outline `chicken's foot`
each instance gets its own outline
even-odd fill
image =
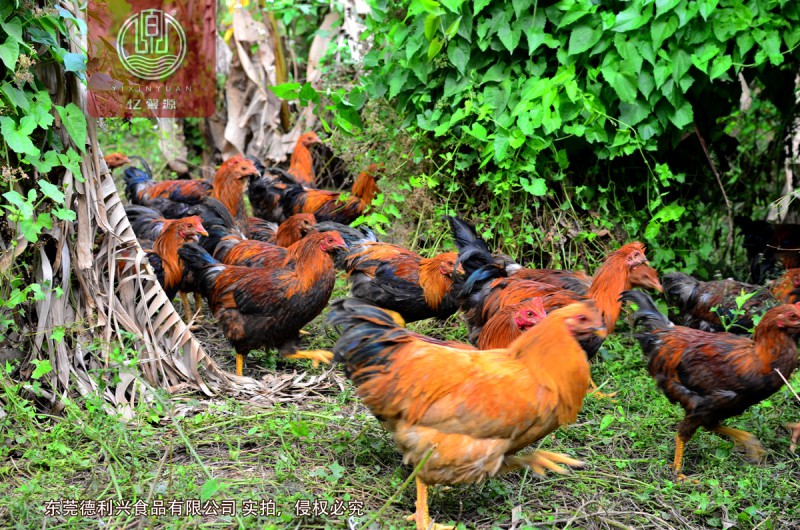
[[[290,355],[286,355],[285,358],[290,359],[309,359],[313,361],[312,366],[316,368],[320,362],[327,364],[331,364],[333,357],[333,353],[325,350],[302,350]]]
[[[510,457],[506,458],[500,471],[501,473],[510,471],[525,467],[529,467],[536,473],[541,476],[545,475],[547,469],[560,474],[564,474],[569,471],[558,464],[574,467],[579,467],[585,465],[585,462],[573,458],[565,454],[552,452],[541,450],[537,450],[532,453],[527,455]]]
[[[617,394],[617,392],[607,393],[600,392],[597,385],[594,381],[590,375],[590,387],[587,393],[588,394],[599,399],[612,398]]]
[[[721,426],[712,429],[713,432],[730,437],[737,443],[744,445],[748,459],[754,462],[760,462],[764,457],[765,451],[760,441],[752,434],[745,431],[729,427]]]
[[[676,480],[679,482],[684,482],[689,480],[682,472],[682,464],[685,446],[688,441],[683,439],[679,433],[676,437],[676,448],[674,460],[671,466],[676,475]],[[696,480],[692,480],[693,484],[698,482]]]
[[[416,512],[407,517],[407,521],[416,521],[416,530],[452,530],[456,526],[446,526],[433,523],[429,515],[428,502],[428,486],[418,478],[416,478],[417,497],[416,500]]]

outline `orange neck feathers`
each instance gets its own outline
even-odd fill
[[[622,309],[622,304],[619,300],[620,295],[626,288],[630,288],[629,277],[631,269],[626,259],[632,251],[638,250],[644,255],[644,246],[640,243],[630,243],[611,253],[595,274],[592,284],[587,293],[587,297],[593,299],[596,303],[597,308],[603,316],[604,322],[609,334],[613,331]]]
[[[756,354],[761,364],[762,373],[772,372],[772,363],[779,359],[785,361],[786,365],[779,368],[786,377],[797,368],[798,361],[797,346],[793,334],[797,334],[796,328],[790,332],[784,317],[787,312],[792,310],[793,305],[782,305],[768,310],[764,315],[755,330],[753,338]]]
[[[213,180],[213,184],[212,197],[218,200],[228,209],[232,216],[236,217],[244,213],[244,187],[246,183],[246,179],[241,177],[241,165],[245,164],[250,161],[245,159],[241,156],[237,155],[224,162],[217,171]],[[255,171],[254,165],[252,170]]]
[[[302,185],[310,185],[314,184],[315,178],[313,167],[313,158],[308,146],[309,145],[318,141],[317,135],[312,132],[303,135],[299,138],[292,153],[290,160],[290,167],[288,172],[295,176]]]
[[[458,257],[457,252],[448,252],[429,258],[424,258],[420,261],[419,270],[419,281],[426,304],[433,310],[438,310],[444,297],[449,291],[453,285],[452,272],[452,264],[449,268],[449,274],[446,273],[446,262],[455,263]]]
[[[540,377],[543,383],[558,394],[559,400],[556,412],[559,424],[570,423],[575,421],[590,383],[590,366],[585,353],[567,327],[565,320],[573,314],[575,308],[586,304],[575,304],[550,312],[539,324],[522,334],[507,347],[511,355],[527,366],[528,370]]]
[[[373,164],[359,174],[352,187],[352,195],[359,198],[366,203],[371,203],[378,191],[378,189],[375,174],[378,170],[378,166]]]
[[[297,214],[290,217],[280,224],[275,234],[275,245],[282,247],[287,248],[299,241],[308,234],[312,226],[317,224],[313,214]]]
[[[309,291],[325,274],[333,272],[334,265],[331,256],[320,246],[328,233],[316,233],[309,235],[287,248],[287,254],[283,263],[284,268],[293,268],[292,276],[295,280],[294,285],[288,289],[286,294],[289,298],[295,294]]]
[[[156,240],[153,245],[153,250],[161,258],[164,271],[164,280],[166,289],[173,289],[181,282],[183,265],[182,261],[178,255],[178,249],[183,245],[184,240],[179,233],[179,225],[178,220],[165,220],[163,230]]]

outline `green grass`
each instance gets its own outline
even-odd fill
[[[404,465],[389,436],[357,399],[353,388],[336,368],[330,375],[336,384],[312,399],[265,408],[225,399],[210,400],[191,395],[157,401],[138,411],[136,421],[127,424],[104,412],[97,398],[70,402],[64,412],[50,416],[37,413],[15,385],[6,380],[0,454],[0,526],[11,528],[257,528],[359,528],[379,513],[381,528],[414,528],[403,518],[414,510],[414,483],[400,492],[392,504],[386,502],[401,489],[412,469]],[[565,476],[551,474],[542,479],[531,472],[512,473],[477,485],[434,488],[430,500],[431,514],[438,522],[457,522],[460,528],[797,528],[800,515],[796,500],[800,485],[798,458],[787,452],[788,436],[780,425],[797,418],[797,405],[787,388],[729,424],[756,433],[768,451],[766,463],[753,466],[729,440],[701,430],[686,448],[685,472],[698,483],[676,483],[668,467],[673,457],[675,427],[683,412],[662,396],[644,370],[641,351],[624,328],[610,338],[593,368],[595,380],[608,391],[619,390],[615,401],[587,398],[577,423],[561,429],[541,442],[541,447],[564,452],[586,461],[588,466]],[[165,501],[194,499],[236,502],[237,515],[180,517],[78,516],[43,519],[46,500]],[[329,512],[337,501],[346,509],[350,502],[363,503],[363,515],[348,520],[348,515],[297,517],[296,505],[328,502]],[[251,357],[247,374],[309,367],[308,362],[292,363],[264,355]],[[414,325],[416,330],[448,338],[463,338],[466,330],[453,318],[448,323],[424,322]],[[242,501],[273,501],[281,517],[242,515]],[[330,347],[336,335],[319,318],[309,328],[313,334],[312,347]],[[232,357],[223,342],[213,353],[223,365],[231,367]]]

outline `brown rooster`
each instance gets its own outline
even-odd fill
[[[782,276],[775,280],[769,288],[770,292],[776,300],[782,303],[795,303],[800,301],[800,268],[787,269]]]
[[[205,198],[209,196],[221,202],[228,210],[243,233],[247,233],[247,219],[244,204],[244,190],[248,177],[258,173],[252,161],[237,155],[224,162],[218,169],[211,183],[205,180],[186,180],[154,181],[150,174],[137,168],[130,167],[125,169],[126,195],[131,203],[143,205],[159,210],[168,218],[180,218],[197,212],[197,208],[202,208]]]
[[[645,331],[636,335],[648,360],[648,371],[671,402],[680,404],[686,412],[686,417],[679,423],[673,467],[680,480],[686,479],[682,472],[683,449],[699,427],[733,438],[736,443],[744,444],[749,459],[758,460],[764,455],[763,447],[756,437],[744,431],[721,425],[724,420],[741,414],[751,406],[764,400],[780,389],[784,383],[777,370],[787,377],[798,367],[798,354],[795,337],[800,333],[800,305],[785,304],[768,310],[759,323],[752,339],[728,333],[710,333],[673,324],[657,310],[651,298],[645,293],[638,291],[626,291],[621,298],[635,303],[639,309],[632,315],[636,324],[640,324]]]
[[[280,223],[288,216],[299,213],[313,213],[318,222],[327,221],[349,224],[362,215],[379,191],[376,181],[383,168],[377,164],[373,164],[359,174],[354,183],[348,198],[344,199],[341,192],[315,189],[306,189],[292,178],[273,168],[268,168],[264,171],[274,173],[273,177],[263,177],[257,182],[251,182],[250,199],[255,214],[259,217]]]
[[[352,295],[384,308],[398,312],[407,322],[411,322],[434,317],[444,319],[455,313],[458,308],[458,301],[453,289],[453,273],[456,268],[457,252],[442,253],[430,258],[424,258],[411,250],[388,243],[363,241],[352,245],[343,265],[349,276]]]
[[[762,314],[768,309],[779,304],[768,288],[736,281],[731,279],[703,282],[681,272],[671,272],[662,277],[666,298],[670,306],[676,307],[681,325],[707,331],[726,331],[749,335],[754,325],[754,319]],[[741,309],[736,299],[743,293],[751,296],[742,302]]]
[[[216,260],[197,244],[186,245],[178,252],[186,265],[194,274],[195,285],[206,298],[225,335],[236,350],[236,373],[241,376],[246,355],[255,348],[275,348],[287,358],[307,358],[315,361],[330,362],[331,353],[322,351],[298,351],[299,330],[318,315],[327,304],[333,289],[336,275],[330,254],[347,246],[336,231],[309,235],[289,248],[283,261],[268,267],[259,268],[225,265]]]
[[[421,467],[416,479],[417,491],[416,513],[412,517],[418,530],[443,527],[433,524],[428,512],[427,491],[429,485],[474,483],[503,472],[528,467],[543,475],[546,470],[566,472],[559,464],[574,466],[582,463],[565,455],[538,450],[520,457],[515,454],[565,424],[575,421],[589,385],[589,363],[576,338],[605,333],[603,321],[592,302],[579,303],[552,312],[535,327],[519,336],[507,349],[472,351],[449,347],[434,341],[421,340],[416,334],[398,327],[387,312],[356,299],[335,300],[328,320],[344,329],[334,348],[335,360],[344,364],[346,374],[356,386],[364,403],[393,436],[406,464]]]
[[[300,185],[308,187],[312,187],[316,186],[316,179],[313,167],[313,158],[309,147],[320,142],[320,139],[314,131],[305,133],[299,137],[290,158],[290,166],[288,171]]]
[[[185,319],[189,319],[192,314],[186,293],[194,291],[192,276],[184,268],[183,263],[178,254],[178,250],[186,243],[196,243],[200,236],[208,236],[199,216],[192,216],[177,220],[165,220],[163,229],[153,244],[152,252],[160,258],[161,264],[161,274],[156,270],[157,275],[169,299],[174,298],[175,294],[179,293],[183,307]],[[195,293],[195,305],[198,311],[202,305],[200,295]]]
[[[510,275],[511,277],[536,281],[564,289],[568,289],[582,295],[586,294],[591,287],[593,278],[582,271],[543,269],[533,269],[523,268]],[[658,272],[646,263],[630,271],[629,280],[631,286],[655,290],[662,293],[663,289],[658,277]]]
[[[470,341],[475,342],[487,320],[502,308],[535,297],[541,297],[547,312],[588,298],[593,300],[603,316],[607,331],[611,334],[623,307],[618,298],[623,291],[632,287],[630,280],[631,271],[647,263],[644,246],[638,242],[630,243],[611,253],[598,270],[586,295],[580,295],[573,291],[534,281],[508,277],[505,269],[496,264],[485,243],[477,234],[472,226],[457,218],[449,217],[459,254],[459,261],[463,266],[467,279],[460,293],[461,303],[470,327]],[[603,342],[596,337],[583,344],[590,358],[596,354]]]
[[[249,217],[248,222],[250,230],[250,238],[256,240],[271,243],[283,247],[287,247],[303,238],[309,233],[313,231],[316,224],[316,218],[311,214],[297,214],[291,216],[279,225],[256,217]]]

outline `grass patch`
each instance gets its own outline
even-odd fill
[[[13,382],[6,380],[0,472],[0,517],[8,528],[307,528],[358,528],[380,510],[410,475],[391,439],[359,401],[352,387],[335,368],[329,375],[342,387],[305,401],[262,408],[231,400],[180,396],[137,412],[137,421],[125,424],[106,412],[95,397],[69,403],[60,416],[38,414]],[[539,477],[529,472],[514,473],[471,486],[433,488],[431,514],[438,522],[456,522],[460,528],[796,528],[800,515],[795,498],[800,488],[798,458],[787,453],[788,435],[780,425],[796,417],[797,406],[787,388],[730,423],[758,435],[768,452],[765,464],[752,466],[729,440],[701,430],[687,447],[685,471],[699,483],[676,484],[667,466],[673,457],[675,428],[683,411],[667,402],[646,373],[640,350],[627,331],[620,330],[607,341],[592,371],[604,390],[619,390],[614,401],[587,398],[577,423],[554,433],[541,442],[542,447],[571,454],[590,463],[586,468],[565,476]],[[61,515],[44,518],[47,501],[129,502],[131,514],[66,515],[73,505],[61,504]],[[414,485],[402,491],[377,519],[382,528],[413,528],[404,518],[414,510]],[[446,338],[463,338],[466,330],[454,318],[446,323],[424,322],[413,325],[419,331]],[[290,363],[269,355],[249,359],[247,372],[309,368],[307,362]],[[309,327],[312,347],[330,347],[336,335],[317,318]],[[218,361],[230,369],[233,356],[224,344],[211,349]],[[135,515],[134,504],[148,501],[149,509],[166,515]],[[181,503],[183,516],[169,515]],[[192,506],[201,510],[199,515],[185,515]],[[233,502],[233,515],[222,510]]]

